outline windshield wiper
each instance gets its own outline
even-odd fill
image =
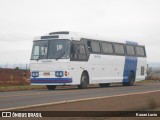
[[[67,46],[67,48],[62,52],[63,53],[58,56],[59,57],[54,58],[57,60],[63,56],[63,54],[64,56],[67,50],[68,50],[69,46]]]
[[[63,56],[66,52],[67,51],[63,51],[63,53],[54,59],[56,59],[57,60]]]

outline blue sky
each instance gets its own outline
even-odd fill
[[[45,34],[49,32],[67,30],[85,33],[97,34],[116,37],[119,38],[124,38],[124,40],[131,40],[140,42],[146,45],[147,54],[148,58],[148,62],[160,62],[159,50],[160,51],[160,12],[160,0],[24,0],[0,0],[0,53],[1,55],[0,64],[4,64],[25,63],[29,63],[32,46],[33,37]]]

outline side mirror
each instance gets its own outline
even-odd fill
[[[91,45],[91,41],[87,41],[88,50],[91,51],[92,51]]]
[[[91,51],[92,50],[90,46],[88,46],[88,50]]]

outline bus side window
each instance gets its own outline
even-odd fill
[[[144,47],[140,46],[136,46],[135,49],[136,47],[136,52],[137,56],[141,57],[145,57],[145,52]]]
[[[80,44],[78,46],[78,54],[81,54],[86,55],[85,46]]]
[[[81,44],[79,44],[78,47],[78,53],[77,51],[78,55],[78,60],[86,60],[87,58],[86,54],[85,45]]]
[[[125,53],[124,46],[121,44],[115,43],[117,44],[114,44],[115,53],[118,55],[124,55]]]
[[[101,51],[100,45],[98,41],[93,41],[92,40],[91,45],[92,52],[96,53],[100,53]]]

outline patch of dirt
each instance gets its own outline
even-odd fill
[[[4,69],[0,68],[0,86],[6,86],[21,85],[29,85],[29,70],[25,70],[13,69]]]

